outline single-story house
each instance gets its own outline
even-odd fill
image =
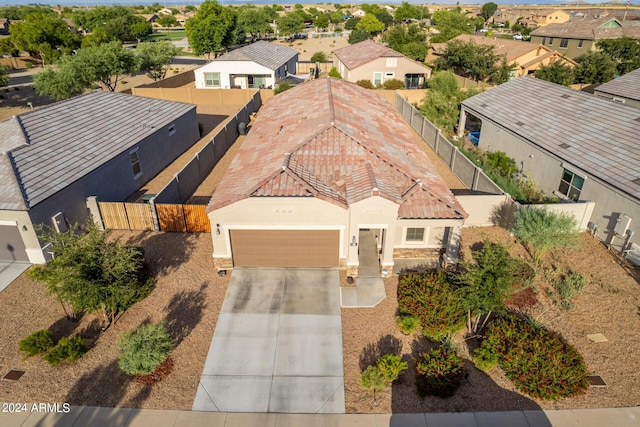
[[[596,87],[594,93],[597,96],[605,98],[631,106],[640,108],[640,69],[637,69],[628,73],[609,82]]]
[[[640,131],[640,110],[632,107],[531,77],[516,79],[463,101],[459,126],[460,133],[464,129],[467,116],[471,115],[482,121],[478,147],[491,152],[502,151],[515,160],[521,171],[545,192],[557,196],[561,202],[571,203],[591,200],[595,205],[591,218],[591,228],[599,238],[619,251],[630,236],[627,230],[640,230],[637,224],[630,220],[640,221],[640,147],[637,142]],[[629,240],[636,243],[640,240],[639,233]]]
[[[437,172],[420,145],[419,141],[398,112],[382,97],[355,84],[334,78],[322,78],[306,82],[272,98],[262,107],[249,134],[213,195],[207,209],[212,228],[214,264],[219,271],[239,267],[345,267],[349,275],[356,276],[360,262],[359,251],[375,251],[379,256],[378,272],[390,274],[395,263],[434,261],[443,256],[448,263],[457,261],[461,227],[467,214]],[[361,240],[371,242],[365,247],[359,248]]]
[[[239,48],[222,55],[209,63],[195,70],[195,80],[196,88],[268,88],[273,87],[281,80],[288,76],[296,74],[296,67],[298,60],[298,52],[294,49],[265,41],[259,41]]]
[[[569,58],[574,59],[592,50],[596,50],[596,41],[604,39],[613,39],[625,37],[640,38],[640,26],[628,25],[624,22],[612,17],[600,17],[596,18],[589,16],[582,18],[574,18],[564,23],[552,24],[532,31],[530,43],[541,44],[559,52]]]
[[[45,263],[44,242],[39,241],[33,226],[40,224],[64,231],[73,223],[85,223],[87,219],[87,197],[95,196],[102,201],[121,201],[141,187],[200,138],[195,105],[108,92],[92,92],[13,117],[0,123],[0,134],[4,135],[0,143],[0,259],[38,263]]]
[[[395,79],[403,81],[408,89],[423,88],[426,80],[431,77],[431,68],[419,62],[413,60],[394,50],[370,40],[366,40],[358,43],[334,50],[335,66],[344,79],[354,83],[360,80],[369,80],[375,85],[381,85],[388,80]]]
[[[560,61],[573,68],[576,64],[573,60],[567,58],[561,54],[542,45],[500,38],[488,37],[481,35],[476,35],[464,34],[452,39],[467,43],[471,42],[477,45],[489,46],[493,46],[495,54],[505,58],[508,64],[515,64],[518,66],[513,72],[512,78],[533,74],[543,65],[547,66],[557,61]],[[432,63],[447,49],[447,43],[435,43],[430,46],[431,54],[427,57],[427,62]]]

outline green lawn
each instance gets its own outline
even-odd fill
[[[185,30],[174,30],[172,31],[154,31],[154,33],[146,37],[146,41],[156,40],[180,40],[187,37]]]

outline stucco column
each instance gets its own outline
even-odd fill
[[[388,275],[390,275],[394,264],[393,253],[395,238],[395,227],[391,226],[384,230],[385,235],[382,249],[381,258],[381,266],[384,271],[385,268],[388,272]]]
[[[462,227],[460,226],[449,227],[449,236],[448,241],[445,248],[444,261],[448,264],[456,264],[458,261],[460,244]]]
[[[86,200],[87,207],[90,213],[94,223],[96,224],[99,230],[104,230],[104,228],[100,212],[99,207],[96,196],[89,196]]]
[[[347,257],[347,276],[358,277],[359,255],[358,251],[359,249],[359,229],[356,227],[350,227],[346,236],[348,248]]]
[[[461,109],[459,121],[457,131],[457,135],[458,137],[462,137],[464,135],[464,131],[466,123],[467,114],[463,107],[461,107]]]

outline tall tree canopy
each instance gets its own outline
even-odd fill
[[[247,7],[243,7],[238,9],[238,25],[247,33],[251,35],[252,39],[259,39],[261,35],[271,33],[272,29],[270,23],[273,19],[268,12],[263,8]]]
[[[385,24],[378,20],[378,18],[372,14],[368,13],[356,24],[356,29],[362,31],[366,31],[373,34],[381,32],[385,29]]]
[[[102,29],[110,41],[117,40],[122,42],[141,38],[145,35],[150,34],[152,30],[151,26],[141,17],[135,15],[131,9],[116,5],[111,7],[99,6],[86,11],[82,10],[75,12],[72,18],[74,25],[87,31],[93,32]]]
[[[596,41],[596,46],[603,52],[609,55],[617,65],[617,74],[622,75],[634,70],[640,68],[640,39],[625,37],[624,38],[610,39],[604,39]]]
[[[427,54],[426,35],[419,25],[413,24],[408,26],[404,25],[396,25],[390,28],[382,35],[381,40],[388,45],[391,49],[395,50],[412,59],[423,62]]]
[[[515,66],[509,66],[506,61],[494,52],[494,46],[488,45],[479,45],[472,41],[467,42],[455,39],[447,43],[447,47],[441,56],[435,61],[438,68],[446,70],[452,70],[457,74],[472,78],[475,80],[488,80],[495,83],[501,83],[507,80],[509,76],[509,72]]]
[[[451,10],[440,10],[433,13],[432,17],[432,21],[440,33],[434,36],[431,40],[431,42],[436,43],[446,42],[464,33],[472,33],[476,29],[485,24],[482,18],[475,18],[469,16],[458,7],[458,8]]]
[[[201,4],[198,11],[194,17],[187,20],[185,27],[190,46],[196,55],[209,55],[213,52],[219,52],[237,42],[237,16],[232,8],[221,6],[214,0],[207,0]]]
[[[601,83],[605,83],[613,79],[617,72],[617,65],[609,55],[603,52],[597,52],[591,51],[576,58],[577,65],[573,71],[575,83],[594,84]]]
[[[24,21],[11,24],[11,33],[10,38],[14,45],[20,49],[31,53],[32,55],[37,56],[46,64],[50,64],[57,60],[63,53],[70,53],[81,44],[78,36],[72,33],[65,22],[59,16],[48,13],[36,12],[27,15]]]
[[[549,65],[541,65],[539,69],[535,73],[535,77],[544,80],[561,85],[568,86],[573,83],[574,77],[572,68],[566,64],[560,61],[556,61]]]
[[[160,41],[155,43],[146,42],[138,44],[135,55],[137,60],[140,71],[146,72],[149,77],[156,81],[165,78],[168,68],[179,51],[170,41]]]
[[[34,75],[34,88],[37,93],[49,96],[57,100],[65,99],[81,93],[88,88],[99,86],[111,91],[115,91],[116,85],[124,76],[134,72],[137,68],[136,60],[132,51],[122,47],[120,42],[111,42],[97,46],[79,49],[76,55],[66,55],[61,58],[56,71],[50,70]]]
[[[483,4],[480,14],[485,21],[485,22],[489,20],[494,14],[497,11],[498,7],[496,3],[492,2],[488,2],[488,3]]]
[[[304,24],[304,19],[301,14],[295,13],[287,13],[279,18],[277,21],[277,26],[279,34],[285,36],[296,33],[300,32],[303,28]]]

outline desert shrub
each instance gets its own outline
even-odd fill
[[[516,258],[512,258],[511,273],[514,279],[514,284],[520,286],[517,286],[521,289],[527,288],[533,284],[536,276],[536,272],[534,268],[527,262],[523,260]]]
[[[395,320],[398,326],[402,333],[409,335],[413,334],[418,328],[420,323],[418,318],[409,314],[402,314]]]
[[[361,387],[366,391],[371,392],[375,403],[376,397],[376,393],[380,392],[386,388],[387,382],[384,375],[378,366],[373,365],[368,367],[360,376],[359,382]]]
[[[276,95],[285,91],[292,88],[294,86],[290,84],[285,82],[283,83],[279,83],[274,89],[274,94]]]
[[[391,90],[404,89],[405,85],[403,84],[405,83],[400,80],[396,79],[389,79],[391,80],[386,80],[383,84],[383,88],[389,90]]]
[[[380,357],[377,362],[377,367],[382,373],[385,379],[389,383],[391,383],[399,378],[399,377],[408,367],[407,362],[402,361],[402,357],[398,355],[392,354],[385,354]]]
[[[568,311],[573,309],[573,303],[571,300],[577,293],[583,289],[586,283],[586,279],[578,273],[570,272],[560,279],[553,282],[553,286],[555,290],[555,297],[554,299],[557,305]]]
[[[50,352],[45,355],[44,358],[51,366],[57,366],[60,362],[64,361],[71,364],[82,357],[87,352],[87,348],[83,338],[79,336],[71,338],[64,337],[59,340],[55,347],[52,348]]]
[[[328,76],[331,77],[335,78],[342,79],[342,77],[336,67],[332,67],[328,73]]]
[[[28,61],[24,61],[24,64],[27,69],[30,69],[34,67],[34,64],[33,63]]]
[[[438,341],[450,333],[456,333],[464,327],[466,312],[458,290],[449,280],[445,272],[441,271],[431,271],[423,274],[407,275],[400,278],[398,288],[398,302],[400,310],[418,318],[424,335],[429,338]]]
[[[375,89],[375,87],[371,81],[370,80],[362,79],[364,80],[359,80],[355,83],[359,86],[368,89]]]
[[[44,353],[54,346],[53,336],[49,330],[39,330],[26,337],[19,342],[19,350],[25,354],[25,358]]]
[[[483,371],[488,371],[494,367],[498,362],[498,355],[490,351],[485,348],[479,347],[474,351],[473,356],[473,362],[477,368]]]
[[[315,63],[316,62],[327,62],[327,55],[325,52],[319,51],[317,52],[316,52],[311,56],[310,61]]]
[[[486,158],[487,166],[494,170],[503,176],[509,177],[517,171],[515,160],[506,155],[504,152],[499,151],[487,153]]]
[[[585,362],[582,357],[574,347],[567,343],[557,334],[540,327],[534,323],[511,316],[506,316],[489,323],[481,348],[498,355],[498,363],[508,377],[519,390],[535,398],[546,399],[556,399],[578,395],[585,393],[589,384]]]
[[[446,398],[452,396],[460,385],[464,376],[464,359],[454,351],[443,349],[445,348],[436,348],[420,354],[415,363],[417,392],[422,397],[430,395]]]
[[[142,374],[148,374],[154,371],[168,356],[170,352],[175,347],[172,339],[167,332],[162,321],[161,323],[144,325],[137,329],[123,335],[118,342],[118,346],[121,351],[118,361],[120,368],[126,373],[131,375]]]

